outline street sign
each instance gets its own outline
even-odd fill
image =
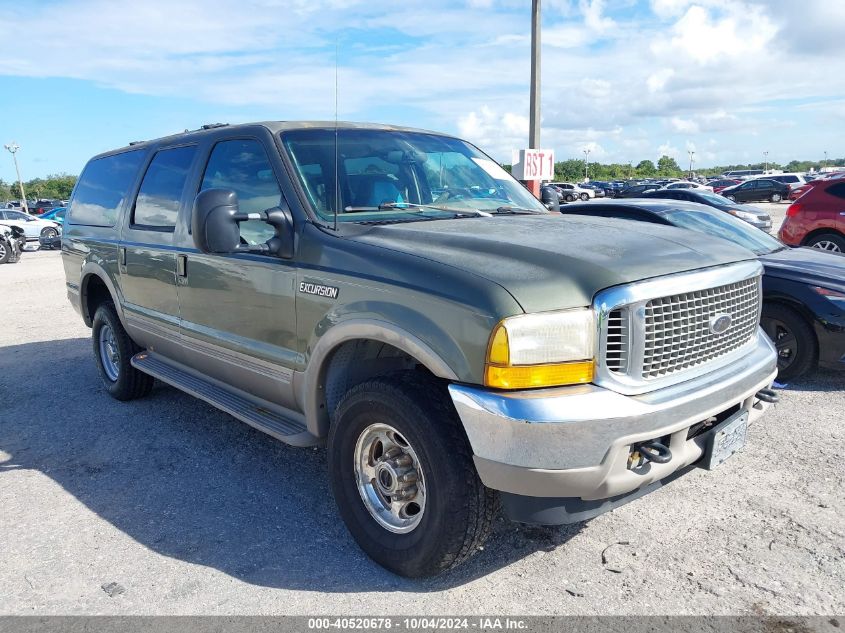
[[[554,180],[554,150],[548,149],[524,149],[513,152],[514,162],[512,166],[512,175],[519,180]]]

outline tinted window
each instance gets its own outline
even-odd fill
[[[667,219],[676,226],[708,234],[731,241],[760,255],[786,248],[779,241],[762,231],[743,221],[723,212],[684,208],[672,210],[666,214]]]
[[[214,148],[207,164],[200,191],[215,188],[231,189],[238,195],[239,209],[241,213],[255,213],[279,206],[281,199],[281,192],[266,152],[261,143],[255,140],[241,139],[219,142]],[[274,229],[260,220],[251,220],[240,224],[242,239],[251,244],[261,244],[274,236]]]
[[[94,160],[88,163],[81,176],[68,211],[68,220],[69,224],[100,226],[114,226],[118,213],[122,206],[136,177],[144,157],[144,150],[135,150]]]
[[[155,155],[148,168],[140,187],[136,200],[132,218],[133,225],[154,228],[171,228],[175,226],[180,203],[187,176],[196,151],[195,146],[161,150]]]
[[[826,191],[827,194],[840,198],[845,199],[845,182],[841,182],[832,185],[827,188]]]

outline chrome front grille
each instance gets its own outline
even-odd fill
[[[708,362],[743,346],[751,339],[757,329],[759,304],[759,282],[756,277],[718,287],[653,299],[645,304],[644,346],[641,374],[644,379],[650,380]],[[730,324],[725,332],[715,334],[711,329],[711,323],[721,315],[730,315]]]
[[[701,375],[730,363],[757,340],[761,298],[761,265],[754,260],[732,265],[666,276],[608,289],[598,294],[595,300],[599,330],[599,361],[596,366],[596,383],[626,394],[643,393]]]

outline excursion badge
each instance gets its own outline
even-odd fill
[[[311,283],[302,281],[299,286],[299,292],[334,299],[338,298],[339,288],[335,287]]]

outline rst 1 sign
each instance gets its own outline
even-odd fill
[[[525,149],[512,152],[514,160],[512,167],[512,175],[519,180],[554,180],[554,151],[549,149]]]

